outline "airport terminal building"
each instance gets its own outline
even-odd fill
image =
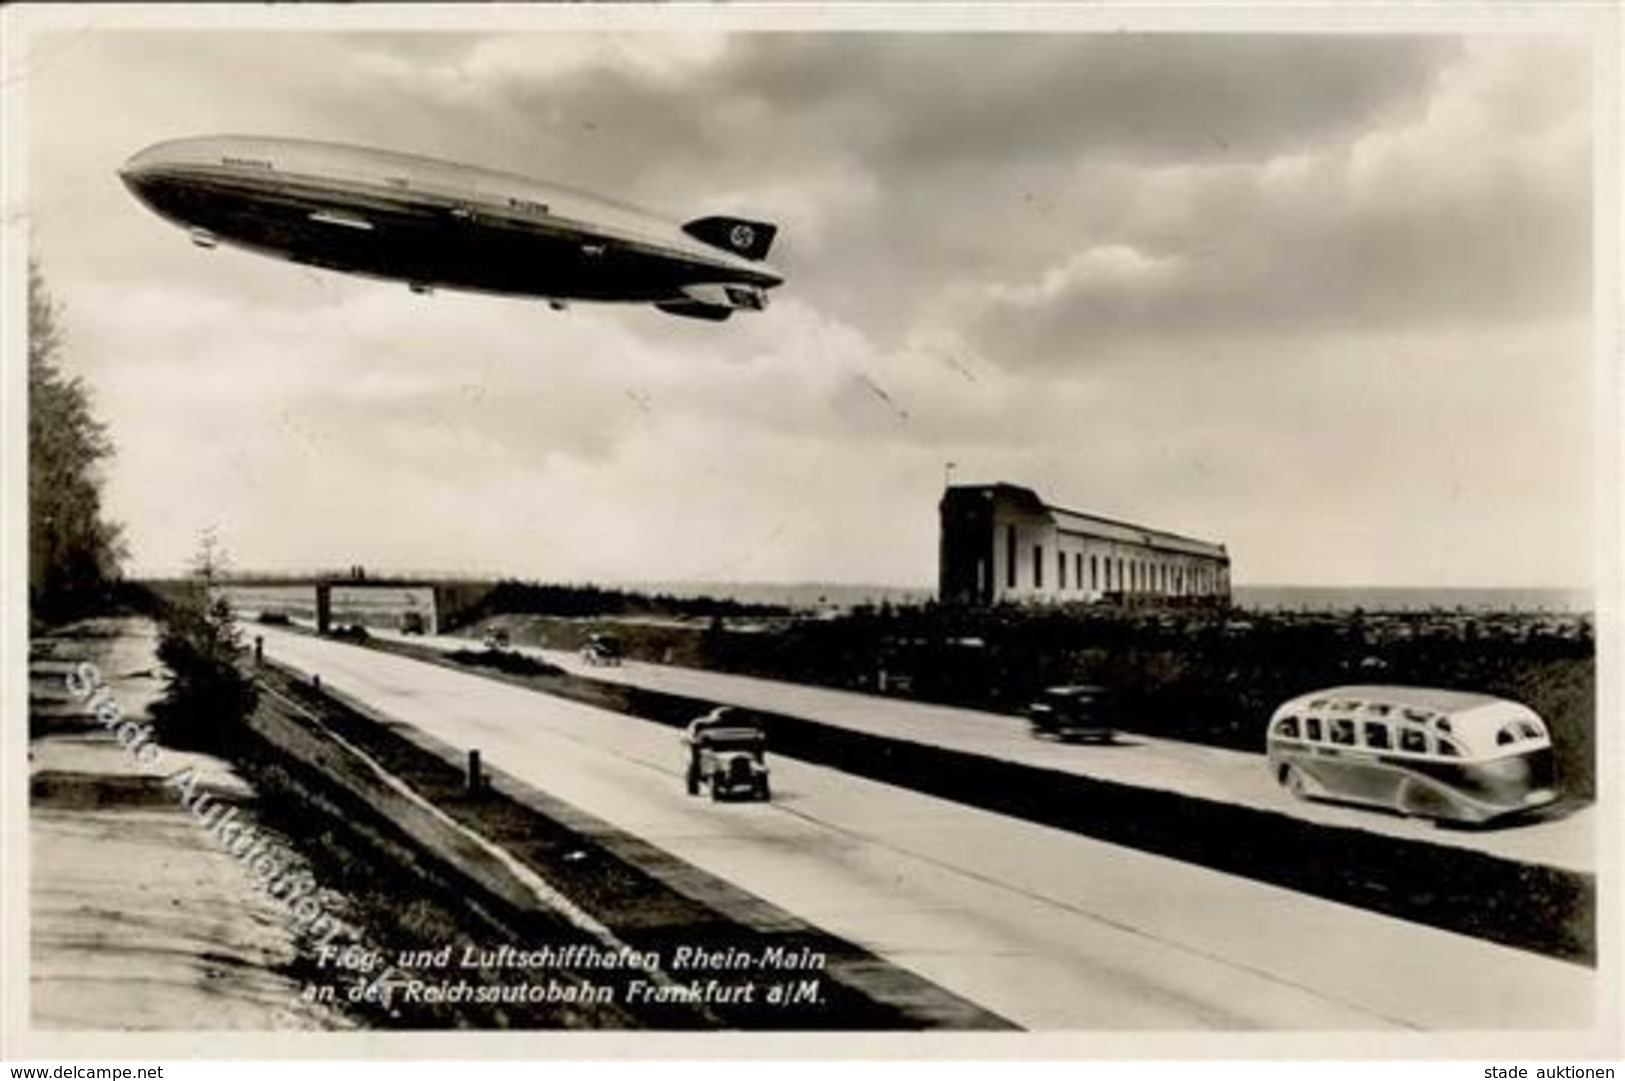
[[[1045,504],[1035,492],[1014,484],[948,486],[940,503],[939,600],[950,604],[1045,603],[1146,600],[1153,599],[1187,602],[1228,602],[1230,595],[1230,561],[1224,545]]]

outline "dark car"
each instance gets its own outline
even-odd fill
[[[1067,685],[1047,688],[1025,710],[1034,737],[1073,741],[1111,742],[1115,736],[1115,712],[1112,697],[1108,689],[1097,685]]]

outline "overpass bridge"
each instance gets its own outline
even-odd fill
[[[269,615],[309,621],[325,635],[337,627],[353,625],[411,633],[438,634],[456,624],[495,585],[491,581],[401,577],[370,578],[352,573],[348,575],[270,576],[235,577],[211,588],[211,596],[224,596],[238,613],[260,616]]]

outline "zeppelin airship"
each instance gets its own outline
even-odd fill
[[[421,294],[439,288],[545,299],[557,309],[576,300],[644,303],[678,316],[721,322],[737,310],[760,311],[783,277],[764,261],[777,231],[773,223],[708,215],[681,224],[593,194],[501,172],[413,155],[306,140],[221,136],[180,139],[156,144],[132,156],[118,172],[125,185],[150,209],[189,232],[194,243],[205,248],[229,245],[315,267],[404,282]]]

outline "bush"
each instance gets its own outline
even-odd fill
[[[211,586],[218,574],[222,560],[213,537],[206,535],[196,561],[194,582],[165,606],[158,655],[170,675],[168,685],[152,710],[161,742],[173,747],[220,751],[232,743],[239,727],[256,705],[257,686],[237,665],[243,649],[240,631],[229,601],[224,595],[211,595]]]
[[[447,654],[448,659],[463,665],[491,668],[512,675],[553,675],[562,674],[563,670],[556,666],[526,654],[503,650],[463,650],[455,650]]]
[[[708,616],[770,616],[787,614],[789,609],[781,605],[755,603],[708,597],[681,597],[664,594],[650,594],[586,585],[547,584],[503,579],[455,618],[455,625],[464,626],[498,615],[544,615],[576,618],[645,615],[700,618]]]

